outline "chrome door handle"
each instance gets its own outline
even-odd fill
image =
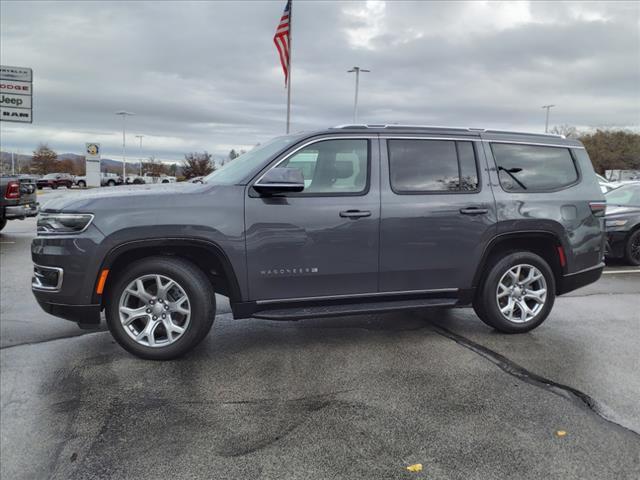
[[[460,214],[473,215],[486,214],[488,213],[488,209],[484,208],[472,207],[468,207],[470,208],[464,208],[460,209]]]
[[[354,218],[367,217],[371,216],[371,212],[369,211],[357,210],[349,210],[345,211],[341,211],[339,215],[344,218]]]

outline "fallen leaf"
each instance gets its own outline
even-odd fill
[[[566,436],[567,434],[567,432],[563,430],[557,430],[555,433],[556,436],[561,438]]]
[[[411,472],[418,472],[422,471],[423,467],[423,465],[419,463],[415,464],[413,464],[406,467],[407,470]]]

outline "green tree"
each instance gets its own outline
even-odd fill
[[[624,130],[598,130],[593,133],[584,133],[580,135],[579,139],[585,147],[596,171],[602,174],[607,170],[621,169],[622,170],[640,170],[640,134]]]
[[[185,155],[185,159],[183,161],[183,175],[188,179],[201,176],[205,176],[214,171],[216,167],[215,163],[212,159],[212,155],[205,151],[204,153],[193,152]]]
[[[41,143],[33,153],[31,165],[33,172],[39,174],[56,173],[59,167],[59,163],[57,159],[57,153],[48,147],[48,145]]]

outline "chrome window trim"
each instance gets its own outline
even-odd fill
[[[64,270],[59,267],[53,267],[40,265],[34,263],[34,274],[32,280],[32,289],[36,290],[54,292],[60,291],[63,282]],[[35,267],[45,270],[52,270],[58,272],[58,280],[56,286],[44,286],[40,281],[36,275],[35,271]]]
[[[341,140],[345,139],[356,140],[370,140],[379,138],[378,135],[362,135],[354,134],[352,135],[345,135],[333,136],[317,137],[303,143],[288,153],[265,171],[252,185],[260,184],[263,178],[271,169],[276,168],[285,161],[302,149],[315,143],[328,140]]]
[[[391,296],[413,294],[446,293],[455,293],[460,290],[457,288],[441,288],[443,289],[419,290],[393,291],[389,292],[378,292],[354,294],[332,295],[325,296],[303,297],[280,299],[258,300],[257,299],[256,304],[263,305],[293,302],[299,302],[321,300],[344,299],[353,298],[374,297],[387,295]]]
[[[456,141],[479,142],[481,138],[473,137],[475,138],[461,137],[454,137],[432,136],[428,136],[429,134],[419,136],[411,135],[403,135],[381,134],[379,138],[386,140],[400,139],[421,140],[425,140]]]
[[[490,143],[513,144],[517,144],[537,146],[542,146],[559,148],[572,149],[580,149],[584,150],[586,148],[583,146],[568,144],[557,144],[543,143],[531,142],[508,140],[501,140],[485,139],[481,139],[482,142]]]
[[[80,231],[68,232],[42,231],[38,231],[38,228],[36,224],[36,235],[76,235],[85,232],[92,223],[94,219],[95,215],[88,213],[70,213],[72,212],[64,213],[54,213],[40,212],[38,216],[69,216],[88,215],[91,217],[84,228]]]

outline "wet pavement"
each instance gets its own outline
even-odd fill
[[[105,331],[89,333],[41,311],[30,293],[29,243],[34,233],[34,221],[10,222],[0,236],[1,285],[0,300],[0,477],[4,479],[167,478],[321,478],[535,479],[640,478],[640,270],[614,264],[598,283],[559,298],[549,319],[538,329],[525,335],[502,335],[489,330],[468,308],[441,312],[373,315],[288,322],[232,319],[223,298],[212,332],[198,348],[181,360],[161,363],[140,360],[124,352]],[[404,467],[422,462],[424,471],[410,474]]]

